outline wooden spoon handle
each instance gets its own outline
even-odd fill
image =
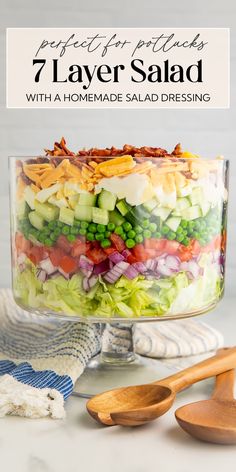
[[[234,398],[234,388],[235,374],[234,370],[230,370],[225,372],[218,375],[217,375],[216,379],[215,386],[212,396],[213,399],[222,400],[220,401],[229,400],[233,400]]]
[[[166,378],[159,381],[155,382],[155,384],[164,385],[170,388],[176,392],[180,391],[189,386],[197,382],[210,377],[215,376],[222,373],[232,369],[236,368],[236,347],[222,349],[215,355],[205,360]]]

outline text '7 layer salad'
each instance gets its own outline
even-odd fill
[[[63,137],[60,143],[55,143],[53,151],[46,150],[46,157],[16,160],[14,166],[16,185],[13,204],[16,209],[13,246],[13,282],[15,298],[22,306],[46,313],[53,313],[102,318],[180,316],[204,311],[218,301],[223,291],[227,191],[225,187],[225,163],[223,159],[205,160],[187,152],[182,152],[179,144],[171,154],[160,148],[124,146],[122,150],[114,148],[82,150],[75,154],[69,151]]]

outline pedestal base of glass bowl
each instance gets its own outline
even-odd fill
[[[73,395],[85,398],[89,398],[104,391],[120,387],[125,386],[149,383],[167,376],[175,372],[174,368],[167,367],[163,362],[156,359],[147,358],[142,356],[136,355],[133,361],[124,363],[118,363],[104,362],[102,359],[102,355],[98,355],[90,361],[82,375],[76,383],[73,391]]]
[[[102,352],[89,362],[84,372],[78,380],[74,388],[73,394],[82,397],[89,398],[103,391],[124,386],[142,384],[151,382],[169,375],[174,372],[174,368],[167,367],[163,362],[135,354],[133,348],[133,324],[129,323],[113,323],[106,326],[103,335],[102,348]]]

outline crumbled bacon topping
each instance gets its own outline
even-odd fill
[[[102,149],[95,148],[85,149],[79,150],[76,154],[72,152],[67,148],[65,139],[62,136],[60,143],[56,142],[54,144],[54,149],[50,150],[46,149],[45,151],[47,156],[56,157],[55,164],[56,166],[60,162],[62,157],[68,156],[68,158],[72,158],[76,160],[76,158],[81,157],[88,157],[92,156],[101,157],[114,157],[126,155],[130,155],[133,157],[146,157],[150,158],[155,157],[164,158],[162,157],[181,156],[182,151],[180,144],[177,144],[171,154],[170,154],[164,149],[157,147],[152,147],[144,146],[139,148],[131,145],[125,144],[122,149],[114,147]]]

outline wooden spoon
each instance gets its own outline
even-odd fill
[[[154,420],[165,413],[172,405],[175,399],[176,393],[201,380],[214,376],[231,369],[236,368],[236,347],[223,349],[215,355],[197,364],[159,381],[150,384],[126,387],[108,391],[93,397],[87,403],[87,409],[90,415],[97,421],[105,425],[112,425],[137,426]]]
[[[214,391],[210,400],[200,401],[186,405],[176,410],[175,415],[180,426],[189,434],[201,440],[214,443],[223,444],[236,444],[236,401],[234,398],[234,381],[235,379],[234,370],[229,371],[221,374],[216,377],[216,382]]]

